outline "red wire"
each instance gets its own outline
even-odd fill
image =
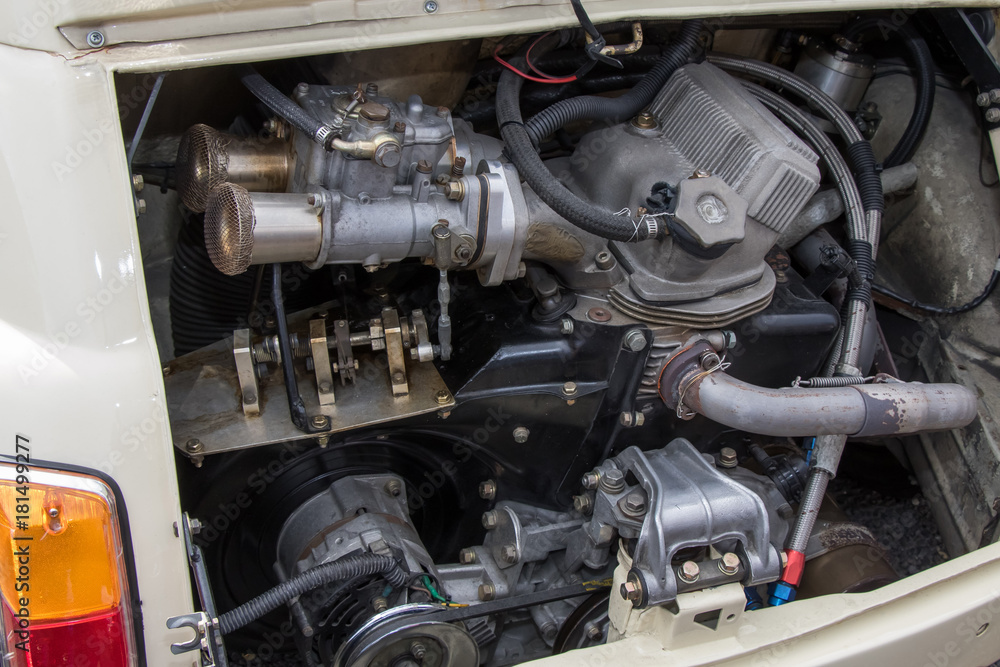
[[[531,51],[545,38],[552,34],[551,30],[537,38],[529,47],[525,55],[525,59],[529,69],[533,71],[540,77],[551,80],[557,79],[566,77],[559,77],[547,74],[534,65],[531,60]],[[575,75],[573,75],[572,80],[576,79]]]
[[[555,84],[572,82],[577,80],[576,76],[543,78],[539,78],[523,72],[504,60],[498,55],[502,44],[498,44],[494,51],[493,56],[494,60],[500,64],[523,78],[534,82],[543,83]],[[541,38],[531,45],[533,47]],[[542,76],[550,76],[539,72]]]

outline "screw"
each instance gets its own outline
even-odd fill
[[[477,556],[475,550],[470,548],[466,548],[459,551],[459,562],[462,564],[473,564],[477,562]]]
[[[611,494],[620,493],[625,487],[624,475],[620,469],[612,468],[603,473],[600,477],[599,487],[604,491]]]
[[[365,96],[369,99],[378,95],[378,85],[375,83],[367,83],[365,87]]]
[[[505,544],[501,550],[501,558],[505,563],[513,564],[517,562],[518,558],[517,549],[514,544]]]
[[[457,179],[463,177],[464,168],[466,164],[466,158],[457,155],[454,159],[453,165],[451,170],[451,174],[452,178]]]
[[[525,443],[528,439],[530,432],[528,428],[521,426],[517,426],[513,431],[513,437],[515,442],[519,444]]]
[[[325,415],[319,414],[321,415],[314,415],[310,420],[312,427],[319,429],[326,429],[329,425],[329,418]]]
[[[204,448],[203,444],[200,440],[196,439],[191,439],[187,441],[185,446],[188,453],[195,454],[202,452]]]
[[[573,496],[573,506],[576,511],[584,515],[589,515],[592,510],[592,501],[588,494],[579,495]]]
[[[86,41],[89,46],[93,48],[99,48],[105,44],[105,37],[101,31],[95,30],[89,32],[86,36]]]
[[[58,509],[53,507],[48,510],[48,515],[53,519],[58,517],[59,515],[59,511]]]
[[[612,254],[607,251],[600,251],[595,257],[595,263],[600,270],[609,270],[615,267],[616,262]]]
[[[724,554],[719,562],[719,568],[722,573],[726,575],[733,575],[737,573],[741,564],[739,557],[734,553],[728,552]]]
[[[481,520],[482,526],[488,530],[492,530],[497,527],[499,520],[499,513],[495,510],[490,510],[482,514]]]
[[[317,444],[322,448],[326,448],[329,443],[330,439],[330,435],[322,435],[317,438]]]
[[[578,388],[576,383],[572,381],[564,382],[562,389],[563,394],[567,396],[573,396],[577,394]]]
[[[612,315],[610,311],[600,307],[595,307],[588,310],[587,315],[590,320],[596,322],[607,322],[612,319]]]
[[[630,330],[625,334],[624,341],[625,347],[634,352],[641,352],[647,345],[647,341],[643,332],[641,329],[635,328]]]
[[[736,451],[730,447],[724,447],[720,450],[719,459],[719,466],[723,468],[735,468],[738,464],[738,456]]]
[[[401,494],[403,489],[402,485],[398,479],[392,479],[387,481],[385,485],[385,492],[392,496],[397,497]]]
[[[426,650],[423,644],[418,641],[415,641],[410,644],[409,651],[411,656],[418,662],[422,662],[426,654]]]
[[[257,403],[257,396],[252,393],[247,393],[243,398],[244,403],[251,405]]]
[[[427,174],[431,173],[432,167],[429,161],[425,160],[419,160],[416,167],[416,171],[420,173]]]
[[[640,112],[633,121],[635,126],[642,129],[651,129],[656,127],[656,120],[654,116],[648,112]]]
[[[451,397],[450,393],[446,390],[439,390],[435,395],[436,402],[440,405],[444,405],[448,403]]]
[[[987,109],[985,113],[985,118],[987,122],[993,123],[1000,122],[1000,109],[995,108],[991,108]]]
[[[481,499],[488,500],[493,500],[496,496],[497,488],[496,481],[489,479],[480,483],[478,492]]]
[[[622,426],[626,428],[639,427],[643,425],[645,420],[645,415],[641,412],[624,412],[620,414],[619,421]]]
[[[628,512],[634,514],[640,514],[644,513],[646,508],[645,499],[642,493],[635,490],[627,495],[624,500],[624,509]]]
[[[678,575],[682,581],[689,583],[697,581],[700,575],[700,567],[695,561],[685,561],[678,569]]]
[[[395,371],[397,372],[392,373],[391,379],[393,383],[398,384],[402,384],[405,380],[404,374],[400,371]]]
[[[698,169],[694,171],[694,172],[691,178],[708,178],[712,175],[709,171],[702,169]]]
[[[561,319],[560,324],[560,332],[564,335],[571,335],[574,331],[575,325],[574,321],[570,318],[566,317]]]
[[[386,598],[380,596],[372,599],[372,604],[373,610],[377,613],[385,611],[388,607]]]
[[[584,474],[581,479],[581,484],[585,489],[592,490],[597,488],[600,480],[600,474],[595,471],[591,471]]]
[[[976,100],[976,104],[980,107],[984,108],[989,106],[991,101],[991,96],[989,92],[982,92],[977,95]]]
[[[585,629],[586,636],[592,641],[597,641],[603,637],[603,632],[597,625],[592,622],[586,624]]]
[[[478,596],[481,601],[490,601],[494,599],[496,593],[494,585],[490,583],[483,583],[478,588]]]

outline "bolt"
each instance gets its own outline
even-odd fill
[[[597,488],[600,480],[600,474],[595,471],[591,471],[584,474],[581,479],[581,484],[585,489],[592,490]]]
[[[700,573],[700,568],[697,562],[691,561],[685,561],[678,569],[678,575],[682,581],[689,583],[693,583],[698,580]]]
[[[436,402],[440,405],[445,405],[450,401],[451,397],[450,393],[446,390],[440,390],[436,392],[435,397]]]
[[[295,88],[293,93],[296,98],[301,98],[306,96],[309,92],[310,88],[308,84],[303,82],[298,84]]]
[[[700,356],[700,364],[703,370],[707,370],[715,368],[721,363],[721,360],[717,353],[713,351],[707,351]]]
[[[499,513],[495,510],[490,510],[482,514],[481,520],[482,526],[488,530],[492,530],[497,527],[499,520]]]
[[[397,167],[401,160],[401,148],[396,142],[387,142],[378,146],[373,157],[373,161],[380,167],[391,168]]]
[[[989,106],[991,102],[991,96],[989,92],[984,91],[978,94],[976,98],[976,104],[980,107],[984,108]]]
[[[623,472],[616,468],[611,468],[603,473],[600,477],[599,487],[607,493],[614,494],[621,492],[625,487],[625,481]]]
[[[724,554],[719,562],[719,568],[722,573],[726,575],[733,575],[737,573],[741,564],[739,557],[734,553],[728,552]]]
[[[385,611],[389,607],[386,598],[379,596],[372,600],[372,604],[373,610],[377,613]]]
[[[987,109],[985,113],[985,118],[987,122],[993,123],[1000,122],[1000,109],[992,107]]]
[[[592,501],[589,495],[583,494],[579,495],[573,496],[573,509],[583,515],[589,515],[592,510]]]
[[[406,129],[406,125],[403,121],[398,121],[394,123],[393,131],[398,134],[404,134]]]
[[[575,327],[574,321],[571,318],[567,317],[561,319],[560,324],[560,332],[564,335],[569,335],[573,334]]]
[[[735,333],[731,330],[722,330],[722,334],[723,336],[725,349],[735,349],[737,342],[737,338]]]
[[[562,393],[566,396],[573,396],[577,394],[578,390],[577,384],[572,381],[568,381],[563,384]]]
[[[140,174],[134,174],[132,177],[132,182],[133,188],[135,192],[141,192],[144,187],[144,177]]]
[[[419,160],[416,167],[416,171],[420,173],[427,174],[431,173],[432,169],[432,166],[429,161],[425,160]]]
[[[996,88],[989,91],[989,97],[991,103],[1000,103],[1000,88]]]
[[[453,179],[458,179],[463,176],[464,168],[466,164],[466,158],[457,155],[454,159],[453,165],[451,171],[451,175]]]
[[[530,432],[528,428],[521,426],[517,426],[513,431],[513,437],[515,442],[519,444],[524,444],[528,439]]]
[[[738,456],[736,451],[730,447],[724,447],[720,450],[719,457],[719,466],[723,468],[735,468],[738,464]]]
[[[192,518],[189,523],[189,530],[192,535],[197,535],[201,533],[202,527],[200,520]]]
[[[693,172],[692,178],[698,179],[699,178],[708,178],[712,175],[709,171],[702,169],[698,169]]]
[[[320,414],[312,416],[310,420],[312,427],[319,429],[326,429],[329,425],[329,418],[325,415]]]
[[[642,493],[638,491],[634,491],[627,495],[624,500],[624,508],[628,513],[635,514],[644,514],[646,508],[645,499]]]
[[[644,424],[645,417],[642,412],[622,412],[619,417],[619,421],[622,426],[626,428],[639,427]]]
[[[637,127],[643,129],[652,129],[656,127],[657,123],[655,117],[648,112],[645,111],[638,114],[632,123]]]
[[[378,85],[375,83],[367,83],[365,87],[365,96],[369,99],[378,95]]]
[[[401,495],[403,488],[401,482],[397,479],[392,479],[387,481],[384,488],[385,488],[386,493],[394,497],[397,497]]]
[[[53,519],[58,517],[59,515],[59,511],[58,509],[53,507],[48,510],[48,515]]]
[[[412,657],[419,662],[422,662],[426,654],[426,650],[423,644],[418,641],[414,641],[410,644],[409,651]]]
[[[595,307],[588,310],[587,315],[590,320],[596,322],[607,322],[611,320],[612,316],[611,312],[606,309],[599,307]]]
[[[489,479],[480,483],[478,491],[481,499],[486,500],[492,500],[496,497],[497,489],[496,481]]]
[[[609,270],[615,267],[616,262],[612,254],[607,251],[600,251],[595,257],[595,263],[600,270]]]
[[[248,393],[243,396],[243,401],[245,404],[252,405],[257,402],[257,396],[252,393]]]
[[[324,382],[320,383],[319,388],[320,393],[326,393],[330,392],[331,388],[331,384],[327,382]]]
[[[329,443],[330,439],[330,435],[322,435],[317,437],[317,444],[322,448],[326,448]]]
[[[185,448],[188,453],[193,454],[201,453],[204,449],[203,443],[197,439],[191,439],[186,442]]]
[[[460,201],[464,198],[465,190],[463,183],[460,181],[452,181],[444,185],[445,194],[446,198],[452,201]]]
[[[472,248],[467,245],[463,244],[456,249],[455,252],[456,257],[461,261],[465,262],[469,261],[472,257]]]
[[[391,374],[391,379],[394,384],[402,384],[405,380],[405,375],[401,371],[397,371]]]
[[[517,562],[518,558],[517,549],[514,544],[505,544],[501,550],[501,559],[508,564],[513,564]]]
[[[603,636],[603,631],[597,625],[592,622],[590,622],[585,625],[585,633],[588,639],[592,641],[596,641],[600,640]]]
[[[99,48],[105,44],[105,37],[101,31],[95,30],[89,32],[86,36],[86,41],[89,46],[93,48]]]
[[[647,340],[642,330],[638,328],[630,329],[625,335],[624,340],[625,347],[633,352],[641,352],[647,345]]]
[[[441,118],[447,118],[450,112],[449,108],[444,106],[438,106],[436,109],[436,115]]]
[[[483,583],[478,588],[478,596],[480,600],[484,602],[494,600],[496,592],[494,585],[490,583]]]
[[[136,203],[136,209],[137,213],[141,215],[146,213],[146,208],[147,208],[145,200],[143,198],[139,198]]]
[[[641,604],[643,596],[643,586],[637,575],[630,573],[626,582],[621,585],[620,589],[620,593],[623,599],[632,602],[633,607],[637,607]]]
[[[477,562],[477,557],[476,552],[470,548],[460,549],[459,556],[459,562],[462,564],[473,564]]]

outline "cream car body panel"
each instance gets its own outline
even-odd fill
[[[147,72],[554,28],[575,23],[569,3],[457,2],[442,0],[436,13],[425,13],[422,1],[302,2],[139,0],[128,1],[19,0],[0,7],[0,185],[4,213],[0,227],[0,274],[6,287],[0,305],[1,413],[11,443],[15,431],[31,437],[34,458],[102,470],[116,480],[124,494],[135,552],[147,663],[156,667],[192,665],[192,656],[172,656],[169,643],[188,639],[188,633],[166,630],[164,619],[194,609],[183,545],[173,532],[180,510],[161,370],[151,326],[119,113],[142,113],[140,108],[121,107],[113,78],[116,71]],[[706,638],[674,649],[664,646],[669,613],[656,608],[637,621],[638,635],[620,643],[549,659],[546,664],[696,665],[723,662],[729,664],[984,665],[1000,654],[1000,545],[995,544],[868,594],[824,597],[743,615]],[[735,0],[696,6],[643,1],[595,0],[587,4],[595,21],[642,17],[715,16],[872,8],[884,5],[871,0],[831,3],[820,0],[741,2]],[[102,30],[107,45],[99,49],[80,48],[89,31]]]

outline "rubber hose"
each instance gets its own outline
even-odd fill
[[[329,143],[335,136],[333,129],[310,115],[292,100],[283,94],[250,66],[246,65],[240,68],[241,81],[246,88],[272,111],[328,150],[330,149]]]
[[[400,587],[406,583],[406,575],[394,558],[372,554],[364,554],[348,557],[312,568],[280,584],[233,610],[221,615],[218,619],[221,633],[228,634],[262,617],[268,613],[284,605],[297,596],[327,584],[361,576],[381,574],[392,587]]]
[[[936,87],[934,65],[930,50],[925,40],[909,21],[894,28],[888,36],[898,36],[909,53],[912,65],[916,72],[916,95],[913,111],[906,128],[896,145],[883,162],[885,168],[897,166],[910,160],[915,152],[928,126],[934,102]],[[856,21],[845,29],[845,37],[854,41],[863,33],[883,25],[883,20],[878,18],[869,18]]]
[[[519,106],[519,96],[524,80],[512,71],[506,71],[500,76],[496,97],[497,120],[508,156],[522,177],[543,202],[564,218],[585,231],[610,240],[625,242],[641,241],[664,234],[662,228],[643,225],[629,217],[618,216],[581,199],[564,186],[546,167],[537,153],[524,125]],[[517,66],[523,64],[523,58],[518,58]]]
[[[529,136],[535,144],[572,121],[583,120],[606,120],[613,123],[620,122],[633,116],[650,103],[675,71],[684,64],[699,44],[702,21],[697,19],[683,22],[677,39],[669,45],[651,71],[633,88],[626,93],[616,98],[593,96],[582,96],[560,101],[531,118],[526,125]]]

